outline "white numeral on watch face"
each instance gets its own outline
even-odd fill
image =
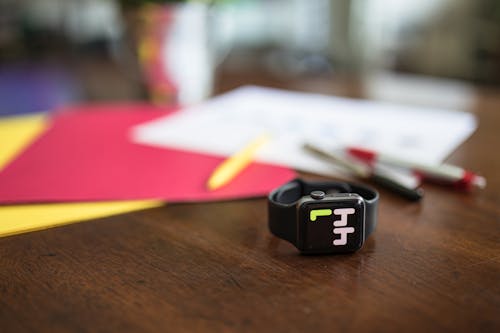
[[[334,239],[333,244],[334,246],[343,245],[347,245],[347,234],[355,232],[355,228],[351,227],[345,227],[347,224],[348,215],[355,214],[355,208],[342,208],[340,209],[336,209],[332,212],[336,215],[340,215],[340,220],[333,221],[334,228],[332,233],[340,235],[340,239]]]

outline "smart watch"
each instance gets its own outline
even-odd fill
[[[377,210],[379,194],[375,190],[366,186],[344,182],[310,182],[299,179],[295,179],[271,192],[268,198],[268,217],[269,229],[274,235],[291,243],[304,254],[338,253],[347,253],[359,250],[368,236],[374,231],[377,223]]]

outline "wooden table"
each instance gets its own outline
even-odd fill
[[[213,331],[269,332],[456,331],[500,331],[500,325],[500,139],[500,89],[482,89],[475,112],[480,124],[476,133],[451,156],[450,161],[482,173],[488,179],[488,186],[484,191],[471,195],[425,184],[426,195],[422,203],[410,203],[382,189],[378,227],[361,251],[351,255],[301,256],[291,245],[272,236],[267,228],[266,199],[213,203],[176,204],[43,231],[0,239],[0,332],[40,331],[117,332],[183,332]],[[256,78],[245,81],[315,91],[346,94],[345,86],[326,80],[302,80],[302,85]],[[234,77],[218,84],[221,91],[238,85],[238,79]]]

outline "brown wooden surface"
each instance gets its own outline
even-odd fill
[[[40,331],[55,332],[108,332],[119,331],[173,332],[232,331],[250,332],[419,331],[500,331],[500,325],[500,152],[500,89],[481,90],[479,105],[474,109],[480,124],[476,133],[451,156],[450,161],[480,172],[488,179],[488,186],[484,191],[471,195],[425,184],[426,196],[421,203],[410,203],[382,190],[378,228],[361,251],[351,255],[323,256],[300,256],[294,247],[272,236],[267,228],[265,199],[259,199],[217,203],[177,204],[21,235],[0,239],[0,332]],[[352,81],[306,80],[286,83],[249,77],[247,82],[348,95]],[[219,83],[219,90],[226,90],[239,84],[240,77],[229,77]]]

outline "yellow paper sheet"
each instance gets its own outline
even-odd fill
[[[66,224],[138,210],[160,206],[163,202],[142,200],[144,201],[124,201],[102,202],[70,203],[41,204],[0,206],[0,237],[26,232],[45,229]],[[22,151],[40,134],[47,128],[46,118],[42,115],[27,116],[6,118],[0,120],[0,170]]]
[[[41,133],[44,131],[47,126],[44,115],[41,114],[37,115],[1,118],[0,119],[0,170],[10,161],[22,151],[32,141]]]

